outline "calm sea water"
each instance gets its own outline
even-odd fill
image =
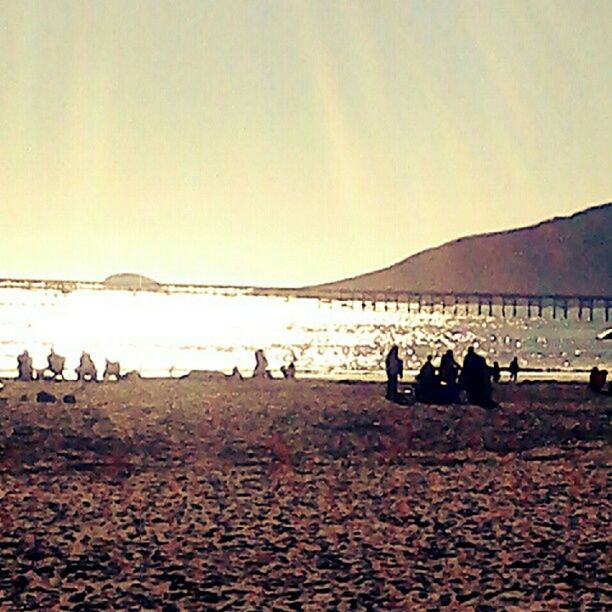
[[[369,303],[365,311],[359,303],[299,298],[259,297],[240,290],[222,295],[212,289],[191,293],[165,293],[78,290],[67,294],[44,290],[0,289],[0,376],[16,375],[16,356],[27,347],[37,368],[44,367],[50,347],[67,357],[67,369],[73,370],[83,349],[89,352],[102,372],[105,358],[120,361],[124,371],[136,369],[146,376],[177,376],[194,369],[212,369],[230,372],[235,365],[247,376],[254,370],[254,350],[264,348],[273,374],[280,375],[279,368],[294,359],[300,376],[377,379],[383,376],[385,354],[392,343],[397,343],[408,370],[417,370],[429,352],[439,356],[450,347],[459,358],[471,343],[492,362],[496,360],[505,367],[516,354],[523,368],[556,370],[558,377],[581,377],[575,372],[597,366],[612,369],[612,343],[596,339],[596,334],[609,326],[598,311],[593,322],[578,321],[574,311],[568,319],[553,320],[548,311],[543,318],[528,318],[521,309],[517,318],[446,312],[417,312],[417,304],[400,306]]]

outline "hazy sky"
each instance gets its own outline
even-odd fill
[[[232,284],[298,285],[333,280],[390,265],[418,251],[463,235],[524,225],[612,199],[612,1],[540,1],[312,1],[0,0],[0,277],[100,279],[119,271],[141,272],[158,280]]]

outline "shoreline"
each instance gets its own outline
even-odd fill
[[[567,370],[550,368],[526,368],[520,370],[518,384],[525,383],[531,383],[580,384],[589,381],[590,369]],[[346,384],[373,383],[385,383],[386,379],[384,372],[350,374],[350,372],[334,374],[315,374],[306,372],[302,374],[298,371],[295,381],[304,381],[340,382]],[[193,370],[182,373],[169,374],[163,374],[159,371],[148,371],[144,370],[144,374],[136,370],[124,373],[122,377],[135,371],[141,380],[185,380],[191,373],[197,376],[214,378],[223,376],[228,377],[232,373],[219,370]],[[400,379],[399,383],[406,385],[415,383],[418,370],[405,370],[405,379]],[[18,382],[17,375],[13,371],[10,376],[8,371],[0,372],[0,382]],[[280,371],[272,370],[273,376],[268,382],[282,381],[286,380],[280,375]],[[502,369],[502,378],[501,385],[510,384],[507,370]],[[78,382],[76,376],[72,374],[68,377],[63,379],[64,382]],[[34,380],[21,382],[56,382],[50,379]],[[244,375],[242,382],[252,380],[252,375]],[[608,366],[604,364],[603,369],[612,370],[612,366]],[[98,379],[94,382],[116,382]]]

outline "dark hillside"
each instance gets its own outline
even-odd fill
[[[585,210],[569,217],[557,218],[525,228],[462,238],[416,254],[388,268],[333,283],[324,284],[319,287],[381,290],[386,289],[400,290],[498,293],[612,295],[612,249],[609,237],[612,226],[612,204],[608,203]]]

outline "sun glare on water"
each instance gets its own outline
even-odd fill
[[[391,344],[397,343],[404,357],[406,370],[417,370],[428,352],[438,356],[449,347],[461,354],[468,344],[473,344],[491,360],[498,359],[503,364],[518,352],[525,364],[539,367],[584,368],[593,362],[608,362],[609,354],[602,342],[595,341],[595,323],[548,322],[544,319],[502,318],[417,310],[417,305],[372,304],[297,298],[257,296],[241,290],[220,294],[212,289],[195,293],[174,293],[78,290],[68,294],[46,291],[7,290],[0,292],[0,374],[7,376],[15,375],[16,356],[26,348],[32,355],[35,369],[44,367],[51,347],[66,357],[67,376],[73,375],[82,351],[89,352],[101,374],[107,359],[120,362],[123,371],[136,370],[147,376],[179,376],[191,370],[216,370],[228,373],[236,366],[247,377],[254,370],[254,350],[264,349],[273,374],[280,376],[280,367],[294,361],[301,376],[354,376],[362,378],[379,377],[384,374],[384,356]]]

